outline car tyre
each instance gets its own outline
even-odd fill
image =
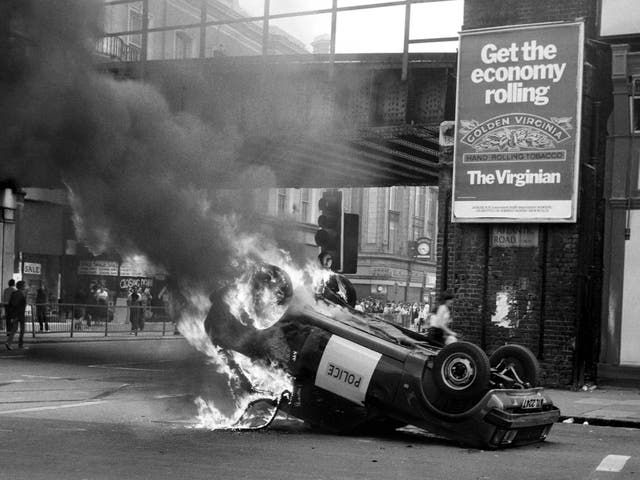
[[[500,373],[504,373],[509,376],[508,368],[512,368],[523,383],[525,387],[535,387],[539,385],[539,379],[540,367],[537,359],[531,350],[521,345],[516,344],[502,345],[490,355],[490,365]]]
[[[433,367],[433,380],[437,387],[445,396],[457,399],[466,399],[478,396],[488,390],[491,372],[489,359],[483,350],[474,344],[467,342],[455,342],[445,346],[435,357]]]

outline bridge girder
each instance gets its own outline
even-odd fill
[[[431,54],[411,54],[406,80],[402,80],[402,54],[336,55],[332,61],[322,55],[274,57],[230,57],[133,63],[106,63],[100,67],[119,78],[140,79],[160,89],[173,110],[190,112],[218,129],[234,128],[243,138],[237,152],[237,162],[266,167],[274,173],[276,187],[348,187],[407,185],[437,185],[439,166],[439,123],[452,118],[455,99],[455,54]]]

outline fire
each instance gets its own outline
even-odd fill
[[[310,261],[304,268],[296,266],[288,253],[265,240],[256,236],[237,234],[231,220],[227,225],[229,235],[234,234],[235,258],[231,261],[242,273],[232,281],[224,298],[229,307],[230,312],[237,321],[257,329],[265,329],[275,324],[290,306],[292,297],[296,296],[304,302],[312,300],[312,292],[317,291],[330,275]],[[179,330],[190,343],[208,356],[210,362],[216,366],[218,372],[226,376],[229,389],[234,401],[234,410],[229,414],[222,413],[214,401],[198,397],[195,402],[198,412],[195,428],[217,429],[238,428],[250,428],[256,424],[255,416],[246,417],[245,409],[258,399],[269,399],[273,408],[285,392],[292,392],[293,378],[280,368],[265,361],[255,361],[237,352],[223,350],[214,344],[205,330],[203,320],[211,306],[209,298],[203,293],[190,295],[189,301],[193,309],[184,313],[179,323]],[[269,270],[273,265],[279,268],[278,272],[285,271],[287,279],[276,277],[281,282],[265,285],[256,283],[256,275],[267,275],[277,270]],[[268,423],[270,414],[263,412],[262,424]]]

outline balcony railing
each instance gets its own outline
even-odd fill
[[[111,59],[119,61],[140,61],[141,57],[141,53],[140,48],[126,42],[120,37],[104,37],[96,41],[96,52],[101,55],[107,56]]]

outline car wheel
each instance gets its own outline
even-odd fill
[[[539,385],[539,364],[534,354],[527,348],[521,345],[514,344],[500,346],[490,357],[490,365],[499,373],[511,378],[518,377],[513,379],[515,383],[521,384],[525,387],[535,387]]]
[[[456,342],[445,346],[435,357],[433,368],[433,380],[441,392],[446,396],[461,399],[466,399],[480,395],[488,389],[491,372],[489,360],[484,351],[474,344],[467,342]]]

